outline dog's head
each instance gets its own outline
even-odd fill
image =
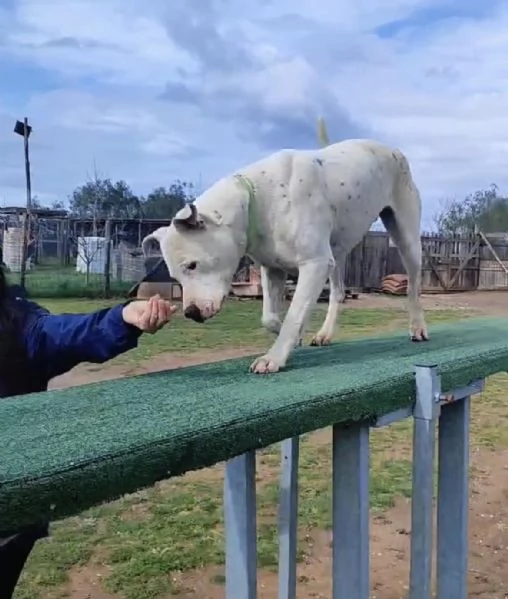
[[[206,215],[200,214],[194,204],[188,204],[175,215],[175,216],[160,242],[161,250],[171,276],[178,280],[182,287],[184,316],[198,322],[203,322],[219,312],[229,292],[232,280],[236,271],[244,249],[235,236],[233,228],[224,224],[220,213],[216,211]]]

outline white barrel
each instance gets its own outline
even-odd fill
[[[4,231],[3,242],[3,261],[11,272],[20,272],[21,268],[23,251],[23,227],[10,227]],[[29,264],[27,261],[27,269],[29,268]]]

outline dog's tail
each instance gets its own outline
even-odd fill
[[[143,238],[141,246],[142,246],[142,251],[145,259],[148,255],[148,248],[152,241],[156,241],[159,245],[164,237],[168,228],[169,227],[165,226],[157,229]]]
[[[322,147],[326,147],[326,146],[330,145],[329,137],[328,134],[326,124],[323,118],[319,116],[318,121],[318,140]]]

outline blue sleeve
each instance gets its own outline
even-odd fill
[[[66,314],[54,315],[33,303],[24,328],[25,345],[29,360],[36,364],[38,370],[45,372],[48,380],[66,372],[82,362],[102,363],[136,347],[141,331],[135,327],[124,322],[122,315],[123,304],[104,309],[88,314]]]

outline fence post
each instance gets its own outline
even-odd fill
[[[111,249],[112,244],[111,233],[111,219],[108,218],[105,223],[105,251],[106,251],[104,267],[104,293],[106,298],[110,298],[111,288]]]
[[[24,140],[24,156],[25,166],[26,188],[26,205],[23,223],[23,236],[22,253],[20,271],[20,286],[25,290],[26,267],[28,252],[28,245],[31,232],[31,221],[32,201],[30,164],[29,151],[29,138],[32,128],[28,125],[28,120],[25,116],[23,123],[17,122],[16,127],[18,124],[23,127],[22,132]],[[15,133],[20,133],[19,129],[15,128]]]

